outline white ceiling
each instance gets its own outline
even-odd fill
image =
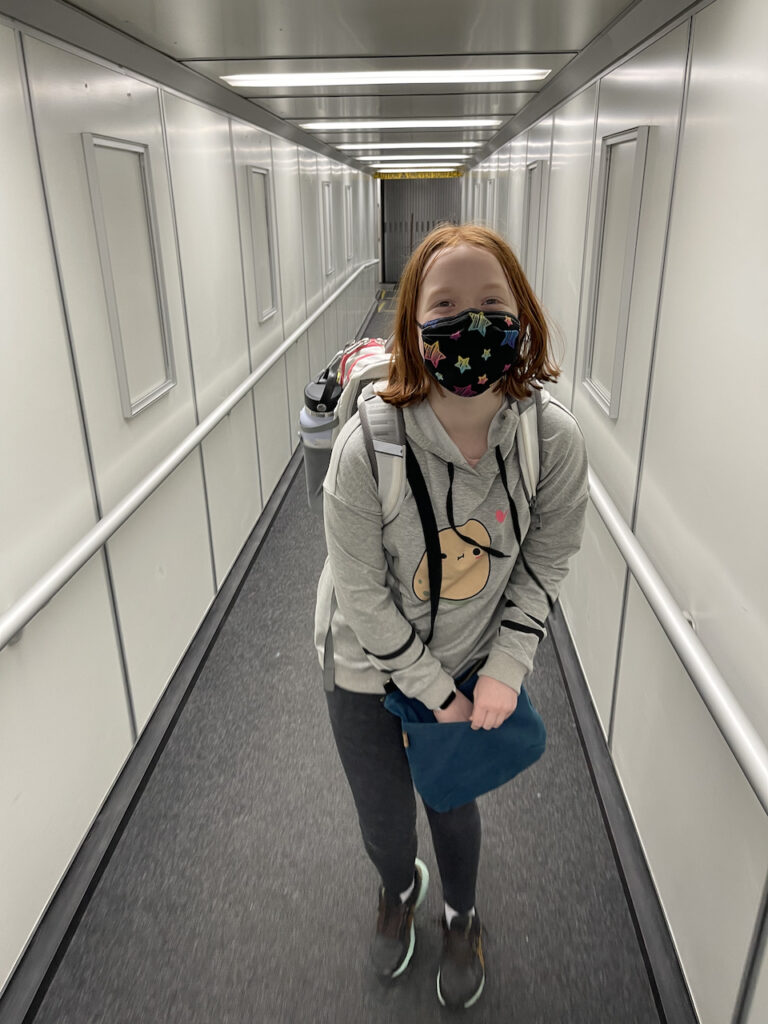
[[[161,52],[294,126],[313,119],[498,116],[505,122],[498,129],[445,129],[309,132],[331,146],[341,142],[455,141],[459,147],[463,139],[488,143],[594,41],[605,50],[613,27],[634,8],[665,7],[648,0],[404,0],[376,4],[370,0],[79,0],[71,5]],[[408,69],[417,68],[552,68],[546,80],[503,84],[445,85],[234,89],[218,77],[223,74],[272,71]]]

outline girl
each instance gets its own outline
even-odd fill
[[[335,686],[326,695],[333,734],[356,806],[365,849],[381,877],[376,930],[370,955],[380,977],[399,978],[410,962],[415,947],[414,912],[425,897],[429,879],[426,866],[417,856],[416,803],[398,718],[382,705],[393,685],[433,710],[437,723],[471,721],[473,729],[497,729],[513,711],[571,558],[581,545],[588,494],[586,445],[575,419],[562,406],[543,398],[540,423],[541,467],[533,524],[524,488],[515,437],[520,415],[516,399],[532,399],[532,380],[556,381],[560,371],[548,355],[548,333],[543,314],[516,257],[500,235],[481,227],[444,225],[431,232],[413,253],[403,273],[398,296],[392,366],[382,399],[402,408],[408,444],[422,471],[438,525],[442,566],[438,612],[428,645],[424,642],[432,626],[424,532],[410,488],[396,517],[385,526],[358,415],[351,417],[338,436],[324,485],[324,515],[328,555],[318,589],[314,639],[322,665],[327,631],[331,626]],[[482,829],[476,800],[442,814],[425,805],[445,899],[443,950],[436,978],[441,1004],[467,1008],[480,998],[485,978],[480,919],[474,904]],[[456,687],[480,670],[471,702]]]

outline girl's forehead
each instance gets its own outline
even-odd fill
[[[499,282],[506,282],[506,276],[501,264],[493,253],[483,248],[462,243],[456,246],[442,248],[432,255],[423,272],[420,284],[420,291],[426,285],[439,281],[456,273],[462,274],[475,269],[485,274],[499,277]]]

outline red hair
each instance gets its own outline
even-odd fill
[[[425,398],[433,381],[427,372],[420,352],[416,313],[419,289],[427,265],[437,250],[468,244],[491,252],[501,266],[517,303],[520,326],[519,360],[509,373],[494,386],[494,390],[518,399],[530,397],[534,379],[541,381],[557,381],[561,371],[548,352],[549,332],[543,313],[519,262],[509,245],[499,235],[487,228],[472,224],[461,225],[443,224],[429,233],[411,255],[401,276],[398,294],[392,360],[387,387],[379,393],[383,399],[396,406],[411,405]]]

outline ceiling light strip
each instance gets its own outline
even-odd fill
[[[456,170],[462,165],[424,164],[419,164],[389,165],[391,164],[377,165],[370,165],[371,169],[377,170],[398,171],[425,170],[443,170],[447,171]]]
[[[525,69],[502,68],[498,69],[453,69],[415,70],[352,71],[344,72],[264,73],[247,73],[218,76],[234,87],[251,88],[290,88],[328,86],[353,86],[464,83],[495,83],[543,80],[552,69]]]
[[[401,162],[404,160],[423,160],[432,162],[443,161],[461,162],[472,158],[471,154],[454,153],[449,155],[421,154],[413,154],[403,153],[395,155],[363,156],[357,156],[356,159],[361,162],[377,162],[390,161]]]
[[[335,148],[346,151],[355,150],[396,149],[447,148],[479,148],[486,143],[474,141],[433,142],[427,141],[425,142],[391,142],[344,144],[338,144]]]
[[[470,118],[472,119],[432,119],[410,120],[379,120],[313,121],[300,123],[299,127],[305,130],[316,131],[357,130],[404,129],[419,128],[462,128],[479,127],[497,128],[503,124],[503,119]]]

